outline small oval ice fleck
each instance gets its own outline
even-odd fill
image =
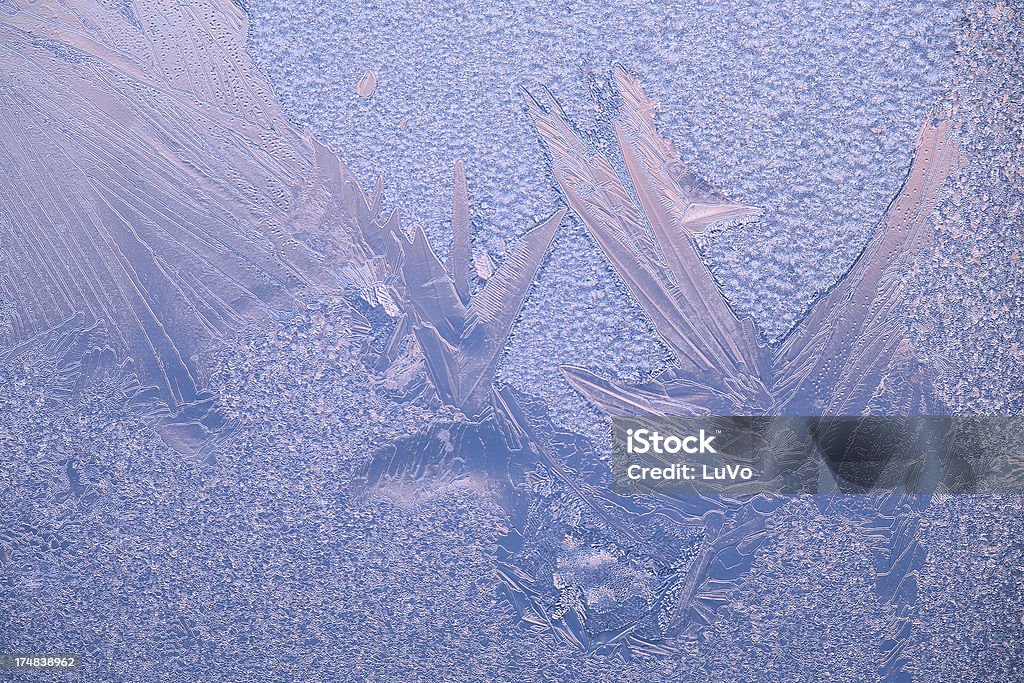
[[[375,72],[369,69],[361,78],[356,87],[357,94],[362,98],[367,99],[373,95],[377,87],[377,76]]]
[[[489,254],[486,250],[482,249],[473,254],[473,258],[475,269],[479,277],[483,280],[489,280],[494,274],[496,270],[494,263]]]

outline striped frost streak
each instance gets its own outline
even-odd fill
[[[928,221],[945,181],[961,164],[961,153],[948,120],[934,125],[926,120],[918,137],[915,156],[903,187],[890,204],[879,229],[847,273],[826,296],[815,305],[806,319],[786,338],[774,356],[780,400],[820,406],[825,414],[859,414],[866,409],[885,376],[911,360],[912,354],[900,314],[907,296],[906,274],[915,255],[934,240]]]

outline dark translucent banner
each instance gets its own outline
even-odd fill
[[[613,475],[615,488],[621,493],[667,493],[705,495],[751,495],[761,493],[803,494],[899,491],[914,493],[988,494],[1024,492],[1024,417],[965,417],[933,416],[903,417],[677,417],[669,418],[613,417]]]

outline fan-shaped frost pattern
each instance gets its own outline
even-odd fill
[[[126,13],[75,2],[24,5],[0,18],[0,63],[4,114],[0,119],[0,150],[9,173],[0,192],[5,270],[0,292],[11,314],[4,334],[10,343],[26,339],[79,312],[106,322],[116,348],[135,357],[142,382],[157,387],[174,412],[198,397],[199,353],[223,334],[293,304],[296,292],[337,286],[329,264],[353,250],[345,226],[354,227],[352,187],[345,184],[336,159],[283,120],[267,88],[251,66],[241,46],[245,16],[233,5],[218,2],[188,6],[174,2],[145,3]]]

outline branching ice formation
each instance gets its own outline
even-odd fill
[[[516,644],[547,643],[549,631],[585,653],[640,654],[632,662],[675,656],[678,641],[698,636],[736,595],[764,541],[782,536],[765,525],[776,501],[628,499],[609,490],[604,462],[585,438],[559,431],[530,398],[492,382],[512,325],[565,212],[561,209],[520,238],[497,270],[479,259],[473,281],[468,182],[456,163],[452,250],[443,265],[418,225],[404,230],[397,212],[384,210],[383,183],[365,193],[337,154],[287,123],[244,51],[245,15],[225,0],[42,3],[12,0],[0,10],[0,164],[8,173],[0,190],[2,422],[0,440],[9,453],[2,492],[17,526],[0,535],[5,604],[32,607],[9,610],[8,633],[63,628],[100,648],[116,642],[147,651],[141,677],[184,676],[182,655],[225,655],[221,647],[265,648],[256,661],[276,662],[282,635],[294,639],[296,659],[328,653],[340,660],[367,654],[349,673],[357,678],[407,666],[387,649],[438,634],[438,618],[458,624],[445,647],[493,658],[486,671],[510,673]],[[624,105],[615,128],[629,180],[585,146],[556,108],[531,104],[563,190],[675,356],[677,366],[639,387],[609,380],[581,368],[565,368],[569,379],[609,413],[870,412],[878,399],[918,411],[926,383],[898,317],[907,292],[904,274],[916,250],[930,242],[928,215],[959,156],[949,122],[925,123],[907,182],[853,268],[779,346],[764,346],[749,320],[737,320],[693,243],[694,235],[723,221],[753,220],[757,210],[728,199],[695,176],[655,128],[654,105],[624,71],[618,73]],[[882,662],[886,677],[898,678],[911,625],[921,524],[904,499],[893,497],[855,512],[868,537],[857,547],[878,561],[872,576],[887,621]],[[397,441],[408,429],[411,439],[374,464],[383,498],[414,501],[407,512],[394,505],[345,507],[364,492],[346,478],[367,441]],[[308,299],[326,300],[263,335],[242,340],[210,382],[207,351]],[[433,387],[407,416],[379,386],[425,385],[424,373]],[[442,609],[418,606],[422,629],[395,630],[394,615],[417,599],[448,598]],[[434,500],[436,521],[409,490],[458,492],[466,510]],[[74,607],[39,607],[40,581],[61,583]],[[344,296],[355,292],[394,322],[375,330]],[[432,650],[431,671],[480,678],[448,664]],[[339,614],[366,622],[367,629],[338,635]],[[600,669],[607,660],[573,654],[565,660]],[[299,632],[292,617],[301,611],[321,619]],[[365,353],[372,332],[385,336],[381,354]],[[311,588],[339,580],[345,585],[310,599]],[[155,654],[148,634],[171,635]],[[218,389],[221,415],[206,411]],[[756,581],[749,593],[773,595]],[[214,458],[179,458],[184,450]]]
[[[406,316],[396,332],[398,339],[410,326],[420,346],[431,381],[439,397],[444,403],[458,408],[471,417],[479,416],[490,403],[492,379],[512,326],[537,271],[566,210],[562,208],[525,234],[510,250],[502,264],[476,293],[471,295],[469,270],[470,252],[470,230],[468,189],[462,162],[455,164],[455,196],[453,210],[453,244],[447,265],[442,264],[427,239],[421,226],[413,224],[407,237],[396,218],[366,234],[366,240],[386,264],[385,280],[390,282],[400,309]]]
[[[591,153],[551,99],[545,109],[531,97],[529,107],[549,151],[558,185],[676,357],[677,366],[646,384],[630,385],[602,378],[578,366],[563,368],[568,379],[607,413],[652,415],[794,413],[862,414],[884,388],[886,376],[910,364],[913,357],[898,315],[907,290],[904,275],[916,251],[929,242],[928,219],[947,176],[956,169],[961,157],[948,121],[923,124],[907,182],[889,207],[880,229],[839,284],[812,308],[808,316],[774,349],[760,343],[751,319],[738,320],[691,240],[697,232],[722,221],[751,219],[757,210],[727,199],[687,170],[674,146],[655,130],[655,103],[645,95],[635,78],[619,67],[615,74],[624,102],[614,128],[639,207],[604,155]],[[923,387],[905,387],[907,409],[920,410]],[[906,377],[920,380],[912,371]]]

